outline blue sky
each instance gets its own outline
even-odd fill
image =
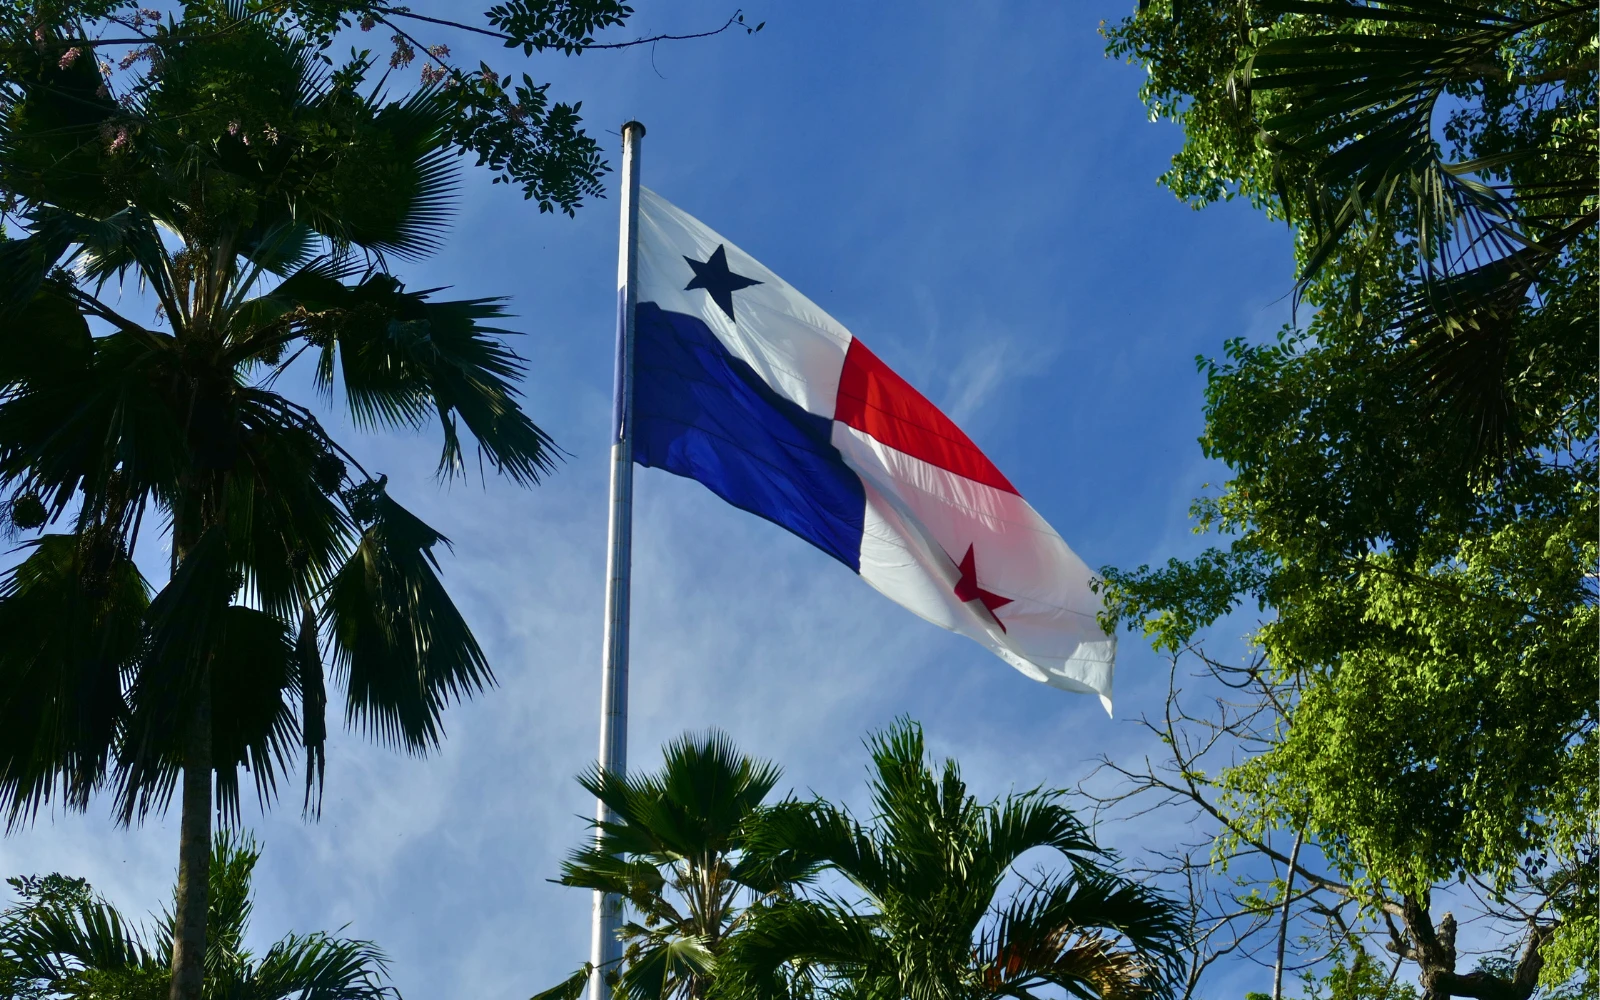
[[[1186,506],[1220,471],[1198,455],[1203,383],[1193,361],[1234,336],[1267,337],[1287,320],[1292,261],[1287,230],[1238,204],[1192,212],[1154,183],[1181,140],[1175,127],[1148,122],[1136,95],[1141,71],[1103,57],[1097,23],[1125,15],[1132,0],[1116,4],[757,3],[744,12],[765,31],[564,59],[536,56],[528,70],[560,100],[581,99],[588,126],[615,156],[620,122],[645,122],[644,182],[785,276],[956,419],[1090,566],[1133,566],[1195,551]],[[528,368],[526,409],[570,454],[558,472],[532,491],[497,481],[437,484],[435,436],[344,434],[369,468],[389,474],[392,491],[455,541],[443,575],[491,657],[500,687],[448,713],[442,753],[413,760],[339,730],[332,736],[323,820],[303,822],[295,788],[267,815],[248,805],[244,817],[264,845],[254,938],[263,945],[287,930],[337,929],[379,942],[394,958],[393,979],[407,998],[523,998],[572,971],[587,955],[589,896],[548,883],[592,807],[570,777],[595,756],[617,218],[615,200],[595,201],[574,219],[546,215],[464,163],[457,224],[443,253],[400,271],[414,288],[449,284],[460,296],[510,295]],[[924,722],[936,752],[957,756],[980,796],[1042,784],[1071,788],[1102,754],[1134,762],[1151,748],[1130,718],[1161,707],[1167,665],[1129,635],[1119,655],[1115,720],[1086,698],[1035,685],[973,644],[915,619],[783,530],[723,505],[698,485],[647,469],[637,477],[632,764],[651,767],[661,742],[687,729],[721,726],[746,749],[784,764],[787,788],[861,802],[865,734],[904,714]],[[0,841],[0,873],[60,871],[84,876],[131,911],[165,902],[176,858],[176,817],[122,832],[99,801],[85,816],[53,814]],[[688,2],[645,6],[619,37],[715,27],[732,7]],[[1103,826],[1101,838],[1131,854],[1183,838],[1183,829],[1159,820]],[[422,32],[471,65],[480,56],[521,72],[521,57],[443,30]],[[1270,973],[1240,967],[1222,993],[1264,988]],[[450,13],[450,4],[421,2],[418,12]],[[352,40],[384,50],[380,33]]]

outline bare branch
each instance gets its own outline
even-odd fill
[[[403,9],[391,7],[375,8],[382,17],[400,17],[452,28],[511,43],[521,44],[525,40],[517,36],[456,21],[419,14]],[[618,49],[656,43],[662,41],[689,40],[710,37],[720,34],[739,24],[742,11],[736,10],[721,27],[705,31],[681,35],[663,34],[614,43],[591,43],[577,47],[580,52],[595,49]]]

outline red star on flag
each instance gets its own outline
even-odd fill
[[[958,567],[960,576],[954,587],[954,595],[963,602],[979,601],[1002,630],[1007,631],[1004,623],[1000,621],[995,613],[997,609],[1012,602],[1012,600],[981,588],[977,582],[974,547],[970,544]]]

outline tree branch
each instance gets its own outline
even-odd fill
[[[525,39],[506,33],[446,19],[433,17],[391,7],[380,7],[374,9],[385,17],[401,17],[457,29],[511,43],[523,44]],[[581,52],[593,49],[617,49],[655,43],[661,41],[689,40],[715,36],[728,30],[738,23],[742,11],[735,11],[722,26],[712,30],[681,35],[663,34],[614,43],[591,43],[577,47]]]

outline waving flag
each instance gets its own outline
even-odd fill
[[[635,462],[696,480],[730,503],[781,525],[840,561],[892,600],[937,625],[970,636],[1027,676],[1066,690],[1097,694],[1109,713],[1115,643],[1095,622],[1100,600],[1091,592],[1089,570],[1001,472],[956,425],[829,315],[737,247],[660,197],[640,189],[635,323],[633,455]]]

